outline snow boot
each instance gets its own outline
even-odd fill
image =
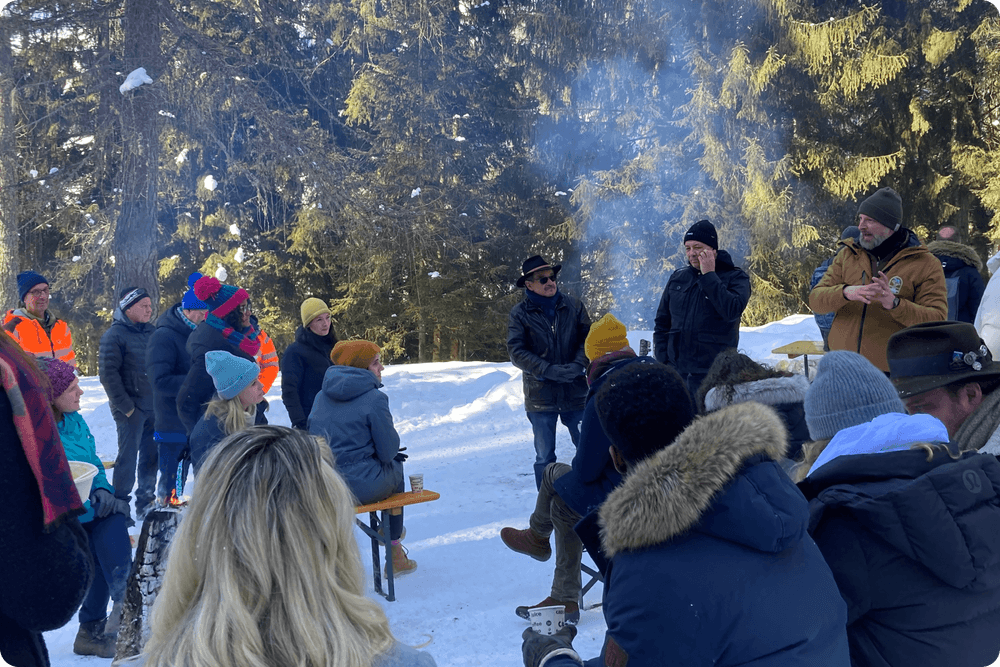
[[[554,599],[550,596],[538,604],[530,606],[518,606],[515,611],[518,616],[525,619],[529,619],[529,610],[534,608],[554,606],[565,606],[565,623],[574,625],[578,623],[580,618],[580,614],[579,607],[577,602],[559,601]]]
[[[418,567],[415,561],[408,559],[406,549],[397,541],[393,541],[391,545],[391,554],[394,576],[397,577],[412,573]],[[386,570],[385,576],[388,580],[388,574]]]
[[[543,538],[530,528],[519,530],[514,528],[506,527],[500,531],[501,539],[507,547],[516,552],[527,555],[539,561],[545,562],[551,557],[552,553],[548,538]]]
[[[116,648],[116,637],[110,637],[104,634],[106,619],[100,619],[92,622],[81,623],[73,647],[73,652],[78,655],[90,655],[105,658],[114,658]]]

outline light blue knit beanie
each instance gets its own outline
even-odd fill
[[[235,397],[258,378],[260,369],[257,363],[221,350],[212,350],[205,353],[206,370],[212,378],[217,391],[220,397],[227,400]]]
[[[815,377],[804,398],[804,412],[810,436],[813,440],[822,440],[831,438],[840,430],[868,422],[881,415],[889,413],[907,413],[906,409],[891,381],[876,367],[860,354],[847,351],[833,351],[826,354],[819,363]]]

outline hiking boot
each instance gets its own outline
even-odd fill
[[[114,658],[116,648],[116,638],[104,634],[106,619],[101,619],[81,624],[73,646],[73,652],[78,655],[90,655],[105,658]]]
[[[391,554],[394,576],[397,577],[412,573],[417,567],[417,563],[407,557],[407,551],[398,541],[391,544]],[[386,570],[385,576],[388,580],[388,574]]]
[[[557,601],[550,596],[538,604],[530,606],[518,606],[515,611],[518,616],[525,619],[529,619],[529,610],[534,608],[554,606],[565,606],[565,623],[574,625],[579,622],[580,616],[579,607],[577,602]]]
[[[108,618],[103,632],[108,636],[115,638],[116,639],[120,628],[123,608],[123,602],[114,602],[111,613]]]
[[[519,530],[514,528],[506,527],[500,531],[501,539],[507,547],[516,552],[527,555],[539,561],[545,562],[551,557],[552,553],[548,538],[543,538],[530,528]]]

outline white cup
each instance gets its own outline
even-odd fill
[[[423,474],[413,474],[409,476],[410,484],[412,492],[421,492],[423,489]]]
[[[565,623],[565,608],[562,604],[556,606],[540,607],[529,609],[529,617],[533,630],[539,634],[550,635],[554,634],[564,627]]]

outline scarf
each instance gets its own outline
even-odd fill
[[[225,339],[232,345],[247,354],[252,358],[256,357],[261,345],[256,339],[259,333],[258,329],[251,325],[245,332],[240,332],[236,330],[210,311],[205,320],[212,327],[222,332]]]
[[[184,323],[192,330],[196,329],[197,325],[188,318],[183,312],[182,307],[178,307],[174,310],[176,314],[179,318]]]
[[[981,450],[987,443],[1000,425],[1000,391],[995,391],[984,397],[980,405],[965,421],[957,431],[953,440],[963,449]]]
[[[526,298],[530,301],[541,308],[544,314],[551,323],[555,321],[556,308],[561,299],[561,294],[558,292],[551,297],[545,297],[525,289]]]
[[[43,532],[50,532],[59,526],[65,519],[85,513],[82,502],[76,490],[68,462],[45,394],[31,379],[28,373],[18,366],[15,360],[0,353],[0,382],[11,404],[14,424],[23,450],[33,474],[40,493],[43,512]]]
[[[592,386],[596,380],[614,367],[617,363],[626,359],[637,358],[636,353],[629,347],[605,354],[593,360],[590,364],[587,370],[587,378],[588,386]]]

